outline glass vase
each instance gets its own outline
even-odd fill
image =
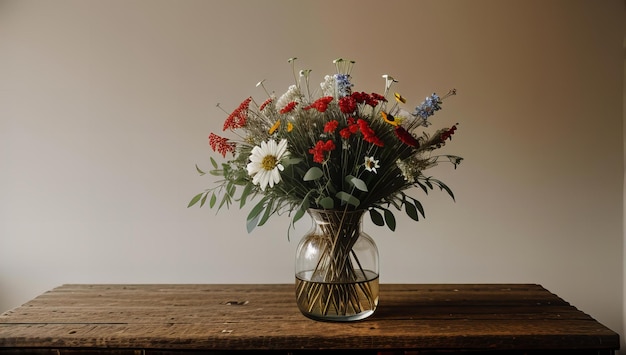
[[[378,251],[375,243],[371,237],[362,231],[362,217],[365,211],[324,210],[312,209],[308,211],[313,223],[311,230],[303,236],[296,250],[295,268],[296,288],[296,298],[299,309],[306,316],[315,320],[330,321],[354,321],[363,319],[373,314],[378,304],[379,286],[378,261]]]

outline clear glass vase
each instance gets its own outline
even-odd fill
[[[313,221],[312,229],[304,235],[297,248],[295,262],[296,298],[299,309],[306,316],[315,320],[334,321],[353,321],[363,319],[373,314],[378,304],[379,287],[378,250],[372,238],[362,231],[362,217],[365,211],[322,210],[312,209],[308,211]]]

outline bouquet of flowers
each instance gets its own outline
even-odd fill
[[[229,160],[220,164],[212,157],[210,174],[221,177],[214,186],[194,196],[189,203],[189,207],[199,203],[201,207],[208,201],[209,206],[219,209],[237,203],[241,209],[249,200],[259,197],[247,218],[247,228],[249,232],[265,223],[272,215],[287,212],[292,218],[291,226],[310,209],[339,210],[367,210],[374,224],[395,230],[396,223],[392,209],[404,212],[415,221],[425,214],[422,204],[415,198],[408,195],[405,191],[416,186],[426,193],[437,187],[445,191],[454,199],[451,189],[439,180],[423,173],[443,160],[458,166],[463,158],[452,155],[438,155],[433,153],[450,139],[457,129],[456,125],[438,129],[429,134],[425,130],[431,125],[430,118],[440,109],[444,99],[456,94],[455,89],[442,96],[433,93],[411,111],[404,110],[405,96],[389,91],[396,80],[388,75],[383,75],[384,87],[382,94],[355,91],[350,72],[355,62],[341,59],[334,60],[336,74],[326,76],[317,90],[310,87],[310,70],[296,71],[294,58],[290,58],[295,82],[280,97],[267,90],[263,80],[257,84],[268,96],[261,103],[248,96],[233,112],[224,111],[227,116],[222,129],[234,135],[235,139],[209,133],[210,148]],[[199,174],[206,173],[196,165]]]

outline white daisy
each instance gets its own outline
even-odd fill
[[[282,158],[289,154],[287,150],[287,139],[282,139],[278,144],[275,140],[271,139],[266,142],[262,142],[260,146],[255,146],[252,151],[249,157],[250,163],[247,164],[247,170],[249,175],[253,178],[252,183],[259,186],[263,192],[267,186],[273,187],[277,183],[281,181],[280,171],[284,170],[283,166],[280,162]]]
[[[364,164],[365,169],[371,172],[377,173],[376,169],[381,167],[379,165],[379,160],[375,160],[373,156],[370,157],[366,156],[365,155],[365,160],[363,166]]]

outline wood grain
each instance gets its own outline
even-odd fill
[[[288,352],[325,349],[337,351],[351,349],[376,351],[479,350],[531,350],[548,349],[566,351],[609,351],[619,348],[619,335],[537,284],[429,285],[381,284],[379,308],[373,316],[363,321],[350,323],[333,323],[312,321],[301,315],[296,306],[293,285],[274,284],[256,285],[179,285],[64,285],[47,292],[18,308],[0,315],[0,353],[36,350],[44,354],[47,348],[72,353],[94,349],[133,353],[137,351],[169,352],[183,350],[241,351],[282,350]]]

